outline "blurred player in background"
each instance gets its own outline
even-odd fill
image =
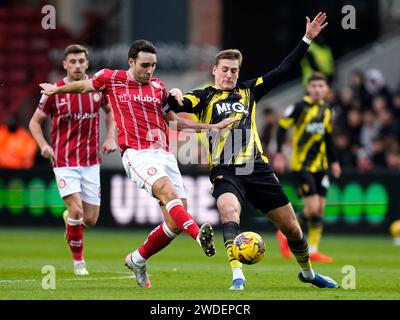
[[[308,245],[303,235],[292,207],[263,151],[257,130],[255,115],[256,103],[288,75],[297,66],[307,50],[311,42],[326,26],[326,14],[320,12],[312,22],[307,16],[306,31],[305,35],[298,45],[283,61],[280,66],[258,78],[237,83],[242,60],[242,56],[239,50],[224,50],[217,54],[215,64],[213,68],[214,85],[201,90],[196,90],[185,95],[182,101],[181,97],[170,98],[169,103],[173,110],[178,111],[195,113],[202,122],[213,123],[229,118],[239,119],[238,123],[234,125],[232,130],[225,130],[219,135],[209,137],[210,145],[210,160],[211,169],[210,178],[214,186],[213,192],[222,221],[224,241],[233,276],[231,290],[244,290],[245,279],[242,269],[242,264],[232,255],[232,242],[239,233],[240,214],[245,200],[249,201],[255,209],[259,209],[266,214],[281,231],[288,237],[290,248],[296,257],[301,269],[299,279],[304,282],[311,283],[319,287],[337,288],[337,284],[332,279],[314,273],[309,258]]]
[[[103,153],[108,154],[116,150],[114,121],[111,107],[107,105],[105,96],[101,93],[65,94],[50,97],[43,95],[37,109],[30,121],[29,128],[41,151],[42,156],[51,160],[60,194],[66,204],[67,210],[63,215],[66,222],[66,238],[72,253],[75,275],[88,275],[84,258],[83,226],[90,227],[94,226],[98,220],[100,205],[100,165],[101,161],[99,140],[100,140],[99,124],[100,116],[99,111],[101,107],[106,115],[105,119],[107,131],[106,139],[101,147]],[[84,46],[75,44],[67,47],[64,52],[63,66],[67,73],[66,77],[56,83],[56,87],[81,80],[91,78],[85,73],[89,66],[88,51]],[[52,146],[50,146],[44,137],[41,125],[49,117],[51,117],[51,128]]]
[[[199,228],[187,210],[187,198],[182,179],[176,159],[170,151],[167,121],[176,121],[179,129],[191,128],[196,130],[207,129],[222,129],[233,123],[232,119],[214,125],[198,123],[178,117],[175,113],[169,110],[166,104],[169,94],[160,79],[152,77],[157,64],[156,49],[151,42],[144,40],[138,40],[131,44],[128,56],[129,70],[116,70],[104,69],[98,72],[93,78],[57,87],[47,84],[41,84],[44,94],[48,95],[68,93],[86,93],[94,91],[100,91],[106,93],[112,106],[118,131],[118,142],[127,176],[136,183],[138,187],[146,190],[150,195],[158,200],[164,215],[165,222],[156,227],[140,247],[126,257],[125,263],[135,274],[138,286],[147,288],[151,286],[147,273],[146,260],[165,247],[182,231],[186,233],[198,242],[207,256],[215,255],[212,226],[207,223]],[[173,95],[182,93],[178,90],[172,91]]]
[[[297,215],[303,228],[308,227],[308,240],[310,252],[310,259],[314,261],[330,263],[333,259],[320,253],[318,249],[323,229],[323,217],[326,201],[326,195],[329,187],[328,166],[330,164],[333,176],[337,179],[341,173],[341,169],[335,153],[332,135],[332,111],[330,105],[326,102],[326,98],[329,93],[329,85],[326,77],[320,73],[314,73],[308,80],[307,90],[308,94],[300,101],[286,109],[284,118],[280,119],[277,135],[277,152],[274,159],[274,167],[279,172],[283,172],[285,168],[285,159],[281,152],[287,129],[294,127],[292,152],[291,171],[296,175],[299,195],[304,198],[304,211]],[[288,246],[286,237],[279,230],[277,236],[281,243],[281,249],[283,257],[290,258],[290,250]]]

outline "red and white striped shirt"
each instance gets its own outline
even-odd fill
[[[52,146],[55,156],[54,163],[54,167],[64,167],[87,166],[98,164],[101,162],[101,156],[99,150],[99,119],[100,117],[99,110],[104,101],[104,97],[99,91],[86,94],[60,94],[49,96],[43,95],[37,108],[37,112],[47,117],[51,115],[52,119],[51,133],[52,141]],[[59,87],[68,83],[68,78],[58,81],[55,85]]]
[[[128,148],[139,150],[144,149],[161,149],[169,152],[169,144],[168,127],[163,114],[163,107],[166,105],[168,94],[164,85],[158,78],[151,78],[149,84],[143,84],[135,80],[129,71],[104,69],[94,75],[92,82],[93,89],[103,91],[106,95],[113,109],[118,135],[118,143],[122,154]]]

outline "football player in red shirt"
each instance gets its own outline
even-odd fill
[[[100,164],[101,160],[99,140],[100,136],[99,132],[100,108],[105,112],[106,119],[107,136],[101,147],[102,152],[107,154],[116,150],[114,121],[111,107],[106,102],[105,95],[98,92],[84,94],[64,94],[50,97],[43,95],[35,112],[30,121],[29,128],[41,151],[41,156],[51,159],[60,194],[66,205],[67,209],[64,216],[66,223],[66,236],[74,262],[74,272],[78,275],[88,275],[83,254],[83,226],[90,227],[95,225],[99,216],[100,200]],[[88,51],[84,46],[74,44],[67,47],[64,52],[63,66],[68,74],[54,85],[58,87],[68,83],[73,83],[77,81],[91,78],[85,74],[89,64]],[[51,131],[52,145],[51,147],[44,137],[41,125],[49,117],[51,117]]]
[[[154,229],[140,248],[127,256],[124,263],[135,273],[137,284],[142,287],[149,288],[150,284],[146,268],[146,260],[151,256],[165,247],[182,231],[186,233],[198,242],[207,256],[215,255],[215,247],[213,239],[213,231],[211,225],[207,223],[199,228],[187,210],[186,196],[181,175],[175,158],[169,149],[168,125],[166,121],[176,121],[178,129],[191,128],[196,130],[209,129],[222,129],[237,121],[234,119],[228,119],[217,124],[203,124],[180,118],[173,112],[168,109],[167,99],[170,94],[177,97],[181,96],[180,90],[172,90],[168,92],[160,79],[152,77],[157,64],[156,49],[151,42],[144,40],[137,40],[131,44],[128,56],[129,70],[116,70],[104,69],[100,71],[91,79],[70,83],[60,87],[48,84],[41,84],[43,94],[50,96],[55,94],[74,93],[87,93],[95,91],[100,91],[106,94],[113,108],[116,125],[118,129],[118,142],[127,176],[160,202],[165,221]]]

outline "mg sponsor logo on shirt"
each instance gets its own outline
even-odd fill
[[[316,134],[324,135],[325,133],[325,127],[323,123],[317,122],[313,122],[308,124],[307,123],[306,130],[307,133]]]
[[[239,102],[232,102],[234,103],[228,102],[218,102],[220,103],[216,103],[215,106],[217,110],[218,115],[225,114],[229,114],[233,112],[247,115],[248,113],[246,106]]]

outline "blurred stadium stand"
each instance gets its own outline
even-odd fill
[[[210,80],[210,69],[215,53],[222,48],[233,47],[241,49],[244,54],[244,62],[241,72],[241,79],[260,75],[278,64],[300,39],[304,31],[304,16],[311,16],[321,9],[327,12],[330,24],[325,33],[327,42],[333,49],[336,60],[337,70],[335,88],[340,89],[347,87],[354,69],[363,70],[374,68],[381,70],[390,89],[394,89],[399,81],[399,63],[400,41],[399,35],[400,7],[399,1],[372,0],[367,2],[359,0],[346,1],[342,0],[322,4],[316,0],[300,3],[294,0],[279,2],[264,2],[249,0],[244,4],[238,1],[216,0],[179,0],[173,2],[136,0],[132,1],[124,0],[104,1],[100,0],[42,1],[19,0],[0,2],[0,86],[0,108],[0,122],[4,123],[8,114],[17,112],[24,116],[22,123],[26,123],[36,106],[39,96],[37,84],[43,81],[53,82],[65,74],[61,64],[63,48],[72,42],[78,42],[90,46],[90,74],[104,67],[115,68],[125,68],[129,43],[136,38],[147,38],[155,42],[159,50],[157,74],[169,88],[180,87],[184,92]],[[288,81],[259,103],[258,110],[260,116],[267,104],[279,113],[303,94],[299,68]],[[57,29],[44,31],[41,26],[41,7],[46,4],[55,5],[57,12]],[[356,30],[344,30],[341,26],[341,8],[345,5],[353,5],[357,10]],[[105,158],[104,166],[121,168],[118,154]],[[259,119],[260,131],[263,122]]]

